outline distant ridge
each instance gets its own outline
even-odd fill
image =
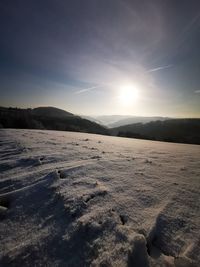
[[[40,116],[59,117],[62,117],[73,116],[75,115],[71,113],[61,109],[49,106],[47,107],[39,107],[32,109],[32,114]]]
[[[111,134],[114,135],[125,137],[141,139],[146,139],[160,141],[164,141],[180,143],[200,144],[200,119],[170,119],[172,120],[158,121],[154,121],[146,123],[138,123],[121,126],[110,129]]]
[[[109,134],[108,130],[104,127],[96,123],[86,119],[84,119],[69,112],[53,107],[40,107],[32,109],[28,108],[29,109],[10,108],[0,107],[0,128],[8,128],[31,129],[39,129],[54,130],[71,131],[91,133],[104,134]]]
[[[173,142],[177,143],[200,144],[200,119],[176,119],[160,120],[143,123],[135,123],[112,128],[109,129],[97,123],[73,114],[61,109],[53,107],[40,107],[32,109],[24,109],[0,107],[0,128],[32,129],[58,130],[65,131],[83,132],[108,135],[112,135],[131,138]],[[158,116],[153,118],[159,118]],[[149,119],[153,117],[148,117]]]
[[[88,117],[90,120],[95,121],[102,125],[106,126],[109,128],[119,127],[124,125],[136,123],[147,123],[152,121],[156,121],[158,120],[163,121],[171,118],[167,117],[155,116],[142,116],[124,115],[104,115],[102,116]]]

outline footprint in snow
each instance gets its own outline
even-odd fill
[[[100,156],[92,156],[91,159],[96,159],[98,160],[102,157]]]
[[[0,219],[3,219],[4,218],[6,214],[8,209],[9,209],[10,205],[10,199],[7,197],[0,197]]]
[[[147,160],[146,158],[145,163],[150,164],[152,164],[152,161],[148,159]]]

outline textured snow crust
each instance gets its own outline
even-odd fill
[[[15,266],[97,266],[108,267],[112,266],[145,267],[165,266],[170,267],[200,267],[200,146],[158,142],[71,132],[65,132],[34,130],[20,130],[9,129],[0,131],[0,267]]]

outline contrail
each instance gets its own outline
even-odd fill
[[[150,69],[146,72],[154,72],[159,71],[165,69],[171,68],[173,65],[171,64],[172,65],[161,66],[156,68]]]
[[[113,84],[111,83],[104,83],[106,84],[101,84],[91,87],[82,89],[75,92],[75,94],[79,94],[87,92],[93,90],[97,88],[106,87],[112,87]]]
[[[94,89],[102,87],[102,85],[97,85],[99,86],[95,86],[88,88],[82,89],[75,92],[75,94],[79,94],[90,91]]]

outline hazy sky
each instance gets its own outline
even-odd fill
[[[108,114],[156,115],[186,117],[200,117],[200,0],[194,0],[47,0],[0,0],[0,105],[7,106],[29,107],[42,106],[55,106],[77,114],[97,115]],[[135,88],[138,94],[137,100],[124,104],[119,98],[120,91],[128,86]]]

